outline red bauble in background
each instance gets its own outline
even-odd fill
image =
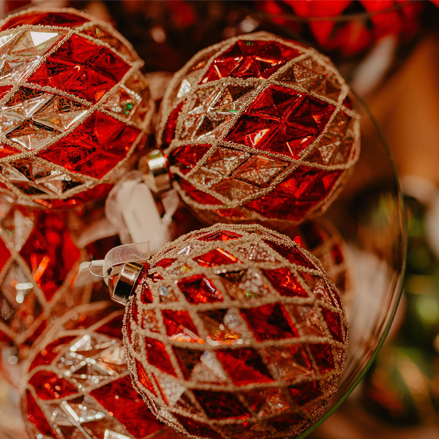
[[[330,61],[312,49],[267,33],[257,33],[230,39],[202,51],[191,60],[173,78],[162,103],[158,127],[158,141],[169,161],[169,169],[176,187],[183,199],[204,222],[211,224],[218,222],[262,222],[276,229],[285,229],[323,212],[335,197],[346,181],[350,170],[358,158],[360,147],[359,120],[348,96],[349,88]]]
[[[23,417],[29,438],[78,439],[177,439],[181,437],[156,420],[132,386],[127,367],[124,360],[121,334],[123,311],[108,302],[100,302],[73,309],[48,330],[40,344],[32,351],[28,370],[24,382],[22,399]]]
[[[352,300],[353,290],[352,284],[353,280],[352,271],[352,263],[349,248],[337,229],[332,223],[325,219],[320,218],[312,221],[306,221],[292,231],[286,233],[295,240],[301,246],[312,253],[321,263],[329,279],[335,284],[343,299],[344,306]]]
[[[153,108],[147,82],[140,70],[143,64],[128,42],[108,24],[95,21],[92,17],[71,9],[51,10],[33,9],[9,16],[0,23],[0,169],[0,190],[7,193],[21,203],[32,202],[48,207],[65,207],[78,204],[105,195],[126,169],[132,167],[136,159],[136,151],[144,146]]]
[[[370,49],[384,37],[393,37],[399,44],[410,42],[420,29],[420,13],[422,9],[422,2],[414,2],[410,0],[380,0],[376,1],[364,0],[355,1],[351,0],[264,0],[253,2],[256,8],[268,14],[273,21],[291,29],[296,33],[314,42],[319,49],[335,55],[340,54],[344,57],[349,57],[361,54]]]
[[[81,303],[90,292],[83,288],[73,288],[73,283],[80,263],[86,259],[86,252],[78,247],[67,224],[67,217],[65,213],[43,211],[1,202],[0,210],[0,341],[20,348],[32,343],[46,326],[48,316],[56,311],[63,314],[67,308]]]
[[[124,324],[124,339],[129,367],[137,387],[157,417],[170,425],[183,435],[195,438],[284,438],[299,434],[322,415],[336,389],[347,356],[347,325],[339,293],[329,281],[318,260],[287,237],[255,225],[236,226],[219,225],[190,233],[166,245],[146,262],[136,286],[136,293],[128,303]]]

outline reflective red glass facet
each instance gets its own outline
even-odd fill
[[[196,275],[191,277],[183,279],[177,282],[177,285],[184,294],[190,303],[212,303],[222,301],[224,300],[220,292],[216,288],[212,282],[204,275]]]
[[[147,373],[141,363],[137,362],[136,361],[136,365],[137,375],[140,382],[143,386],[155,395],[156,395],[156,392],[152,383]]]
[[[40,215],[36,225],[26,243],[20,252],[20,254],[26,262],[33,276],[33,278],[43,291],[47,300],[51,300],[57,290],[64,282],[68,274],[80,257],[80,251],[75,244],[66,225],[64,216],[44,213]]]
[[[10,251],[8,249],[3,241],[3,240],[0,239],[0,271],[1,271],[10,257],[11,255]]]
[[[322,395],[323,394],[320,388],[320,385],[318,381],[311,381],[307,382],[304,382],[288,388],[290,394],[292,399],[297,405],[301,406]]]
[[[26,390],[26,398],[27,412],[27,416],[30,422],[43,434],[54,439],[57,439],[57,436],[53,429],[50,426],[45,417],[45,416],[40,408],[29,390]]]
[[[188,312],[184,311],[163,310],[162,312],[164,325],[165,325],[167,335],[173,340],[182,341],[196,342],[197,341],[194,335],[198,336],[198,331],[190,316]]]
[[[265,240],[264,242],[276,251],[283,257],[293,264],[295,264],[306,267],[306,268],[315,269],[315,267],[308,258],[304,257],[300,250],[295,247],[287,247],[281,244],[271,241]]]
[[[260,213],[269,218],[282,218],[295,221],[301,220],[309,211],[326,197],[331,191],[342,173],[342,171],[333,171],[321,170],[301,165],[285,180],[265,196],[250,202],[244,206],[251,210]]]
[[[49,400],[62,398],[78,392],[78,391],[71,383],[52,372],[46,371],[40,371],[33,376],[29,382],[34,388],[39,399],[44,400]]]
[[[322,374],[327,372],[335,368],[335,366],[332,354],[331,345],[322,343],[324,344],[314,344],[310,345],[310,350],[316,361],[318,368]]]
[[[169,266],[178,259],[172,258],[163,258],[154,265],[164,268],[165,268]]]
[[[21,151],[10,146],[5,144],[0,144],[0,158],[3,158],[9,156],[13,154],[17,154],[21,152]]]
[[[222,205],[223,203],[219,200],[213,196],[202,191],[198,189],[186,180],[181,179],[180,182],[181,186],[187,194],[197,202],[201,204],[208,205]]]
[[[40,68],[29,78],[29,82],[43,86],[48,86],[60,89],[86,100],[94,104],[100,100],[106,93],[118,83],[129,69],[129,65],[108,49],[77,35],[73,35],[56,51],[52,54]]]
[[[334,339],[340,342],[343,342],[343,334],[339,315],[326,309],[323,309],[322,312],[328,328],[332,335],[333,335]]]
[[[12,18],[5,23],[1,29],[2,30],[11,29],[23,25],[45,25],[52,26],[73,27],[77,27],[90,20],[83,17],[73,14],[57,12],[43,12],[39,13],[33,12],[32,13],[24,14]]]
[[[101,326],[96,329],[95,330],[96,333],[108,335],[110,337],[114,339],[121,339],[123,338],[122,334],[123,318],[123,316],[121,315],[114,318],[108,322]]]
[[[163,428],[145,404],[141,397],[134,389],[131,384],[131,379],[128,375],[123,378],[114,381],[107,385],[93,391],[89,393],[94,398],[120,422],[124,425],[129,432],[136,438],[141,439]]]
[[[275,304],[273,305],[265,305],[260,307],[241,309],[240,312],[249,325],[258,341],[269,340],[276,340],[292,338],[299,336],[298,332],[294,325],[288,317],[287,319],[283,306],[279,304]]]
[[[279,375],[286,381],[297,381],[314,375],[315,373],[310,359],[307,353],[305,344],[300,343],[292,345],[272,347],[268,347],[264,349],[268,360],[277,373]]]
[[[201,82],[204,83],[223,78],[229,76],[243,79],[252,77],[263,78],[268,78],[289,60],[294,58],[299,55],[298,51],[292,48],[283,45],[277,42],[261,41],[239,41],[214,60]]]
[[[53,209],[71,207],[77,206],[83,204],[88,201],[103,198],[111,191],[112,185],[108,184],[98,184],[98,185],[88,190],[78,193],[78,194],[65,199],[39,199],[37,198],[33,200],[36,203],[42,205],[44,208]]]
[[[204,241],[217,241],[215,240],[221,241],[225,241],[237,239],[243,236],[241,235],[233,232],[227,231],[228,232],[219,231],[221,232],[217,232],[210,234],[202,236],[204,237],[199,238],[199,240]]]
[[[221,350],[217,351],[217,356],[230,376],[234,384],[239,385],[245,385],[253,383],[266,383],[273,380],[265,365],[256,350],[249,348],[244,349],[237,349],[226,351]]]
[[[230,264],[235,263],[242,263],[236,257],[222,249],[218,248],[198,257],[194,258],[194,259],[199,265],[207,267],[212,267],[218,265]]]
[[[2,99],[6,94],[10,89],[11,91],[12,86],[11,85],[7,85],[5,86],[0,86],[0,99]]]
[[[250,414],[243,405],[235,394],[227,392],[219,392],[200,390],[194,390],[194,394],[197,400],[203,408],[207,415],[212,419],[244,419],[250,416]]]
[[[148,361],[162,371],[172,375],[176,376],[176,373],[173,367],[170,359],[165,347],[163,343],[157,340],[147,337],[145,339],[145,344],[148,357]]]
[[[169,158],[169,164],[172,165],[178,166],[180,170],[183,174],[186,174],[192,170],[205,154],[211,147],[211,145],[187,145],[178,148],[170,153]]]
[[[292,427],[296,426],[303,423],[304,419],[301,415],[297,414],[289,415],[291,414],[282,415],[277,417],[271,418],[267,423],[274,428],[279,432],[283,432],[287,430]]]
[[[279,86],[270,85],[265,91],[261,93],[238,120],[233,128],[227,136],[225,140],[268,151],[298,158],[301,152],[314,141],[324,128],[335,109],[335,107],[309,95]]]
[[[178,118],[182,110],[185,103],[185,101],[183,101],[172,111],[167,122],[163,136],[163,141],[165,146],[169,145],[175,136],[175,132]]]
[[[125,158],[139,134],[140,130],[131,126],[127,126],[123,123],[103,113],[97,112],[91,115],[84,123],[73,132],[52,145],[45,151],[40,153],[39,156],[49,161],[63,166],[71,171],[97,178],[101,178],[118,164],[121,160]]]
[[[205,423],[182,416],[178,414],[174,414],[179,423],[185,428],[188,433],[197,436],[201,436],[208,437],[214,439],[222,439],[222,435],[219,434]]]
[[[66,345],[72,341],[76,337],[70,336],[60,338],[49,344],[46,348],[39,352],[35,358],[32,362],[28,370],[31,370],[38,366],[51,364],[53,360],[57,357],[60,352],[65,349]]]
[[[285,268],[270,270],[264,270],[264,274],[267,276],[271,283],[274,287],[282,296],[293,297],[297,296],[300,297],[307,297],[309,296],[305,289],[301,285],[297,279],[289,269]]]

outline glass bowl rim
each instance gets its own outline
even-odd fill
[[[400,183],[397,168],[395,163],[389,146],[378,123],[363,99],[351,88],[351,92],[365,111],[381,141],[386,153],[393,171],[396,181],[397,197],[400,204],[402,217],[401,226],[402,249],[401,272],[398,277],[398,281],[395,287],[395,303],[390,313],[389,320],[371,357],[358,376],[339,400],[319,419],[311,426],[299,435],[296,439],[303,439],[315,430],[329,418],[346,400],[362,380],[375,360],[385,341],[390,330],[401,299],[403,291],[403,277],[406,267],[407,245],[407,214],[403,194]]]

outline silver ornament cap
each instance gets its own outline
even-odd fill
[[[112,276],[108,284],[108,286],[110,293],[111,299],[119,304],[126,305],[129,298],[134,291],[142,272],[144,271],[144,265],[134,262],[128,262],[123,265],[119,273]]]

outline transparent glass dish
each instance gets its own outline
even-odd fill
[[[298,437],[304,438],[326,420],[346,399],[359,383],[374,360],[388,333],[402,293],[402,277],[405,265],[406,242],[405,211],[396,171],[389,149],[377,125],[364,104],[357,100],[356,107],[362,116],[362,150],[360,158],[346,187],[337,200],[333,203],[324,216],[331,220],[346,241],[351,254],[351,271],[353,278],[353,298],[347,309],[347,316],[350,325],[348,359],[345,369],[338,385],[338,390],[324,416]]]
[[[348,318],[350,326],[348,360],[343,374],[338,385],[338,391],[324,415],[312,426],[298,437],[305,438],[328,418],[346,399],[359,383],[372,363],[387,336],[401,296],[402,278],[405,262],[406,237],[405,232],[405,217],[402,196],[390,151],[376,123],[369,113],[367,107],[358,100],[355,104],[362,117],[362,150],[360,158],[346,187],[324,216],[333,222],[347,243],[354,257],[351,258],[352,264],[354,296],[348,312]],[[280,30],[279,26],[274,24],[272,31]],[[189,230],[179,230],[177,234],[185,233]],[[71,2],[73,6],[79,7],[77,2]],[[222,39],[226,35],[219,34]]]

